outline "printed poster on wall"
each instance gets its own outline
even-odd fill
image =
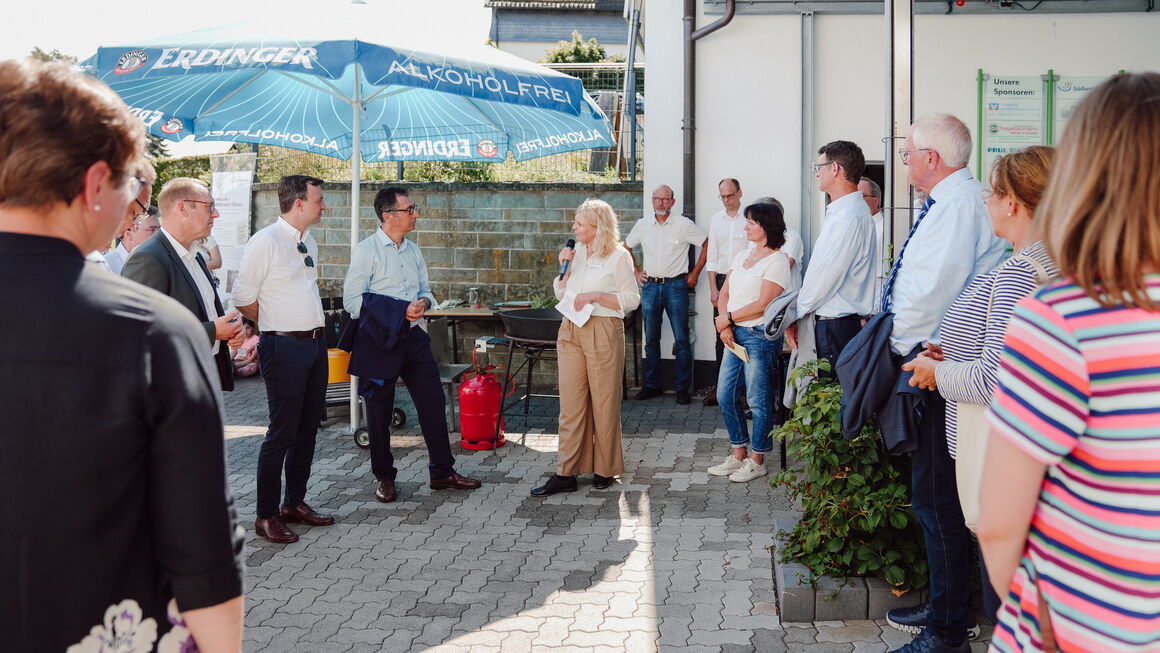
[[[982,86],[981,150],[982,154],[977,176],[987,187],[991,169],[995,161],[1004,154],[1021,151],[1029,146],[1043,144],[1046,135],[1045,82],[1041,76],[1001,76],[991,75],[985,77]]]
[[[1053,144],[1058,144],[1062,138],[1066,124],[1078,104],[1090,90],[1107,79],[1109,77],[1087,76],[1075,76],[1057,75],[1054,88],[1054,103]]]
[[[219,280],[219,293],[224,301],[231,295],[238,271],[243,249],[250,235],[250,222],[252,198],[252,185],[256,167],[256,153],[242,153],[238,154],[210,155],[211,190],[219,215],[214,224],[211,234],[220,248],[223,263],[221,268],[214,271]]]

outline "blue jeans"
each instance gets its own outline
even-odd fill
[[[683,279],[660,284],[647,281],[643,284],[641,302],[645,334],[644,385],[658,390],[662,388],[659,369],[662,312],[667,312],[675,341],[675,389],[689,391],[692,379],[692,354],[689,337],[688,312],[689,297],[687,287]]]
[[[325,394],[328,376],[328,362],[325,339],[307,339],[261,334],[258,346],[259,366],[266,388],[270,418],[269,428],[260,448],[256,471],[257,518],[265,519],[278,514],[283,470],[286,478],[285,505],[293,507],[303,502],[314,455],[316,434],[325,410]]]
[[[765,337],[761,326],[755,327],[734,327],[733,332],[736,343],[745,348],[749,358],[748,363],[744,362],[730,351],[726,351],[722,359],[717,386],[717,397],[732,446],[737,449],[750,445],[750,438],[743,410],[742,399],[746,394],[753,420],[753,435],[751,448],[753,453],[764,454],[772,450],[772,439],[769,434],[772,429],[775,404],[776,367],[781,346],[779,342],[769,341]]]
[[[917,449],[911,453],[912,465],[912,505],[923,531],[928,558],[930,585],[930,614],[929,627],[945,641],[953,644],[964,640],[972,618],[970,611],[971,541],[959,503],[954,462],[947,453],[945,429],[945,401],[937,391],[925,391],[923,412],[919,428]]]

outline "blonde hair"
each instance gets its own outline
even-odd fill
[[[1046,186],[1051,165],[1056,149],[1050,146],[1030,146],[1023,151],[1004,155],[996,161],[993,167],[991,178],[992,191],[998,196],[1010,198],[1027,208],[1030,214],[1034,214],[1039,205]]]
[[[588,199],[578,207],[576,213],[596,228],[596,234],[593,241],[593,246],[596,256],[602,257],[612,253],[619,244],[619,221],[613,209],[607,202],[597,199]]]
[[[1048,187],[1036,218],[1049,253],[1057,263],[1062,275],[1070,278],[1103,307],[1126,306],[1157,310],[1157,304],[1148,296],[1145,272],[1157,270],[1160,259],[1160,73],[1118,74],[1093,89],[1077,108],[1064,133],[1048,183]]]
[[[199,179],[179,177],[170,180],[164,185],[158,195],[158,203],[163,219],[172,212],[177,201],[194,199],[190,196],[198,191],[207,189],[209,185]]]

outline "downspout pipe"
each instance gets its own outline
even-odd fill
[[[695,185],[696,181],[695,168],[695,107],[696,69],[695,42],[729,24],[734,17],[736,9],[736,0],[726,0],[726,12],[720,19],[700,29],[695,29],[697,0],[684,0],[684,118],[682,127],[683,135],[683,189],[682,214],[689,219],[695,221]]]

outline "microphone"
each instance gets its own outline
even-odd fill
[[[570,261],[566,259],[561,265],[560,271],[559,280],[563,280],[564,277],[568,269]],[[566,243],[565,248],[569,249],[573,249],[575,245],[575,239],[568,239]]]

